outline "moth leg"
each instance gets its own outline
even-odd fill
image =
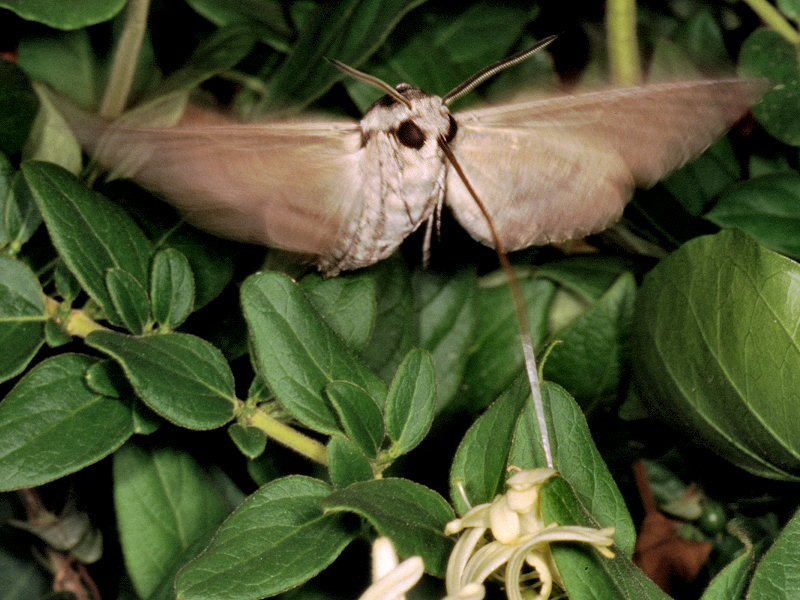
[[[426,227],[422,251],[422,260],[423,268],[427,268],[430,260],[430,253],[431,239],[434,222],[434,212],[440,213],[440,209],[431,213],[426,220]],[[437,232],[437,240],[438,238],[438,233],[439,219],[436,220]],[[437,203],[437,209],[441,204],[442,203]]]

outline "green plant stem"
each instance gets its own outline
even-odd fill
[[[606,28],[610,74],[613,82],[618,85],[634,85],[641,81],[641,70],[636,28],[636,0],[607,0],[606,9]]]
[[[85,311],[78,309],[72,309],[64,316],[61,309],[61,304],[56,300],[49,297],[44,297],[46,316],[53,320],[65,330],[69,335],[83,338],[87,337],[92,331],[107,329],[86,315]]]
[[[800,35],[791,25],[777,9],[766,0],[744,0],[747,5],[755,12],[764,23],[784,37],[788,41],[793,44],[800,44]]]
[[[268,415],[262,410],[258,409],[249,416],[249,425],[262,430],[265,434],[279,443],[320,464],[325,466],[329,464],[327,452],[325,446]]]
[[[132,83],[144,34],[146,30],[150,0],[129,0],[127,6],[124,27],[114,54],[113,63],[99,112],[103,118],[112,119],[120,115],[124,109]]]

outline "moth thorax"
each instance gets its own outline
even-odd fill
[[[408,106],[389,95],[385,95],[374,103],[365,114],[360,123],[362,134],[362,147],[377,133],[388,134],[397,140],[398,146],[420,151],[426,148],[428,152],[437,151],[438,140],[443,139],[449,143],[455,136],[457,131],[457,124],[441,97],[429,94],[409,84],[401,83],[395,87],[410,102]]]

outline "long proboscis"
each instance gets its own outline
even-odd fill
[[[507,256],[504,246],[495,229],[492,218],[488,211],[469,181],[448,144],[441,136],[438,141],[439,145],[473,199],[486,220],[497,256],[501,266],[507,278],[518,323],[525,368],[529,384],[546,462],[548,467],[554,468],[549,432],[544,412],[544,407],[531,330],[524,296],[517,276]]]

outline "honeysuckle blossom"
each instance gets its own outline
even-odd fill
[[[606,558],[613,558],[614,554],[609,548],[613,543],[614,527],[599,530],[580,526],[545,525],[542,518],[540,494],[543,484],[556,473],[551,468],[518,471],[506,481],[508,489],[505,494],[497,496],[493,502],[475,506],[462,517],[447,524],[445,531],[448,535],[461,533],[450,556],[446,575],[447,599],[483,597],[483,584],[489,576],[499,577],[505,585],[507,595],[510,600],[548,600],[557,573],[549,547],[552,542],[582,542],[592,545]],[[491,533],[492,541],[487,541],[487,532]],[[476,586],[481,587],[478,595]]]
[[[378,537],[373,544],[372,561],[372,585],[360,596],[358,600],[405,600],[405,593],[418,582],[424,571],[424,565],[420,556],[413,556],[398,564],[398,557],[390,539],[383,537]]]

